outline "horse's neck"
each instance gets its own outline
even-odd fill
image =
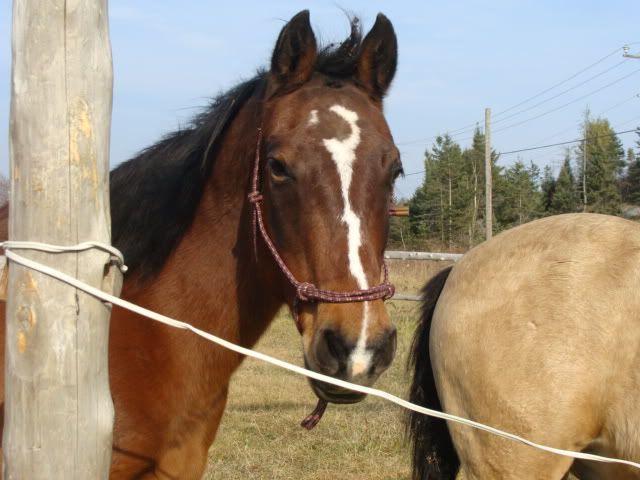
[[[271,259],[263,254],[259,265],[254,256],[250,214],[246,202],[254,152],[247,138],[254,138],[255,132],[241,132],[231,127],[214,163],[211,174],[191,226],[167,261],[161,272],[144,291],[139,291],[150,305],[210,332],[247,346],[253,345],[265,330],[280,306],[280,302],[264,284],[271,274]]]

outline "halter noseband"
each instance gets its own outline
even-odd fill
[[[362,290],[344,291],[321,290],[312,283],[298,281],[280,256],[265,227],[262,215],[261,204],[263,197],[259,189],[259,176],[260,154],[262,142],[262,129],[259,127],[255,156],[255,160],[252,180],[251,191],[248,195],[248,199],[253,207],[252,221],[254,248],[254,252],[257,259],[257,232],[259,231],[261,236],[283,274],[294,288],[296,293],[296,297],[293,304],[293,315],[299,332],[302,333],[302,326],[300,322],[298,307],[300,302],[348,303],[369,301],[381,299],[386,300],[394,295],[395,289],[388,279],[388,269],[383,259],[383,268],[384,278],[382,283],[374,287]]]

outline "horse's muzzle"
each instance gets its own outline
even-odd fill
[[[312,351],[305,354],[305,363],[307,367],[317,372],[343,380],[365,386],[372,386],[382,372],[388,368],[394,358],[397,340],[396,328],[391,325],[384,332],[371,342],[367,342],[366,348],[359,348],[352,344],[348,343],[340,333],[332,329],[325,329],[318,332],[317,337],[313,343]],[[314,380],[310,380],[311,386],[318,397],[332,403],[355,403],[361,401],[367,395],[338,387]]]

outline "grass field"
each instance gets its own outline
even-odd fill
[[[403,410],[378,398],[367,398],[360,404],[339,406],[330,405],[318,426],[309,433],[298,424],[315,407],[316,399],[303,377],[248,358],[231,381],[229,401],[217,438],[210,451],[208,467],[204,477],[208,480],[250,479],[297,480],[391,480],[409,479],[410,474],[409,447],[404,437]],[[396,358],[388,371],[384,373],[375,386],[406,399],[410,378],[406,371],[406,361],[419,313],[419,303],[390,301],[386,306],[398,329],[398,346]],[[255,348],[260,351],[302,366],[302,351],[299,336],[288,313],[282,312]],[[390,264],[391,278],[400,293],[416,293],[429,278],[446,265],[442,262],[397,261]]]
[[[409,450],[404,438],[403,413],[400,408],[376,398],[368,398],[362,403],[342,406],[330,405],[319,425],[309,433],[298,424],[315,407],[316,399],[305,379],[288,372],[248,358],[231,381],[229,401],[217,438],[211,450],[208,468],[204,478],[209,480],[246,479],[300,480],[396,480],[409,478],[410,465]],[[409,379],[405,369],[407,355],[418,315],[416,302],[388,302],[388,309],[398,329],[398,343],[397,356],[389,370],[383,374],[375,386],[402,397],[406,397]],[[281,313],[255,349],[302,366],[302,351],[299,337],[289,314]],[[392,279],[403,292],[416,292],[426,278],[445,265],[431,262],[403,262],[391,267]]]

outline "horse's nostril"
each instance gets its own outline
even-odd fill
[[[396,346],[397,342],[397,330],[395,326],[391,326],[387,333],[387,343],[392,346],[394,351],[395,351]]]
[[[397,344],[397,332],[396,328],[392,326],[385,334],[383,339],[376,350],[375,348],[374,372],[379,374],[389,366],[394,358]]]
[[[341,335],[332,330],[324,330],[324,339],[327,345],[328,350],[334,359],[338,361],[341,367],[345,365],[349,354],[350,350],[346,343]]]
[[[321,372],[330,375],[337,375],[345,370],[347,358],[349,353],[349,349],[341,335],[331,329],[326,329],[321,332],[315,347],[315,358],[317,366]]]

